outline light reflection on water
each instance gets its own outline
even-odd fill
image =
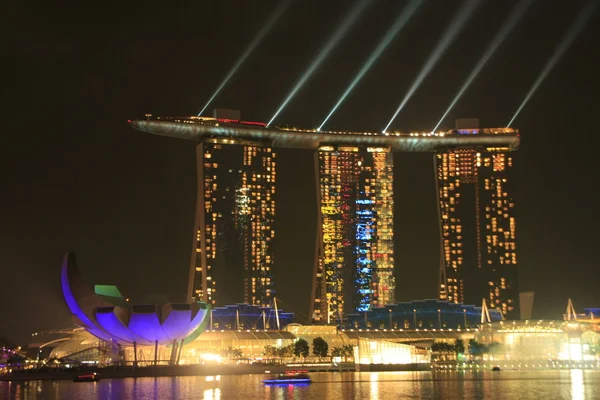
[[[288,385],[266,386],[262,384],[263,375],[214,376],[108,379],[104,379],[99,382],[76,383],[69,381],[0,382],[0,399],[56,399],[95,400],[116,399],[120,400],[183,399],[200,399],[223,400],[241,398],[278,400],[299,399],[323,400],[334,399],[365,399],[382,400],[395,398],[444,399],[525,399],[534,398],[546,400],[559,399],[588,400],[600,398],[600,371],[565,370],[559,371],[443,372],[404,372],[312,373],[313,384],[300,386]]]
[[[378,373],[373,371],[370,375],[370,383],[371,381],[370,390],[370,398],[374,400],[379,400],[378,385]]]
[[[571,396],[573,400],[584,400],[585,398],[584,374],[584,371],[579,369],[571,370]]]

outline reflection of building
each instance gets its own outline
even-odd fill
[[[441,246],[440,298],[453,302],[479,304],[484,297],[489,303],[491,308],[499,308],[508,318],[518,318],[519,308],[519,297],[515,235],[516,225],[513,199],[511,194],[510,175],[513,165],[513,158],[508,148],[500,147],[469,148],[440,149],[435,156],[435,160],[440,222]],[[477,130],[467,129],[458,131],[464,135],[476,134]]]
[[[270,305],[274,296],[273,265],[273,256],[275,201],[275,154],[269,145],[257,142],[231,139],[209,139],[197,146],[198,188],[196,224],[188,295],[213,305],[222,305],[241,302],[262,306]]]
[[[393,156],[389,149],[379,147],[321,146],[316,154],[319,204],[319,230],[317,242],[317,257],[313,277],[313,289],[311,305],[311,313],[315,320],[330,322],[339,321],[346,312],[364,311],[394,302],[395,283],[393,273],[394,263],[393,250]]]
[[[429,300],[418,300],[387,305],[383,307],[378,307],[362,313],[349,314],[346,328],[363,329],[405,329],[409,330],[420,329],[461,329],[474,328],[481,323],[482,308],[471,305],[458,304],[439,300],[431,299]],[[498,310],[488,310],[491,321],[502,320],[502,315]]]

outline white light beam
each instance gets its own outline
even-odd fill
[[[525,13],[527,10],[535,0],[523,0],[515,6],[500,29],[497,33],[481,58],[471,72],[451,102],[447,109],[431,132],[436,131],[464,93],[470,86],[493,55],[508,36]]]
[[[600,2],[596,0],[590,0],[586,6],[581,10],[576,19],[560,42],[559,43],[551,57],[542,70],[517,110],[507,125],[509,128],[511,125],[535,92],[563,55],[568,49],[588,21],[594,14]]]
[[[340,40],[357,19],[370,2],[366,0],[358,0],[343,20],[341,24],[329,39],[324,47],[320,51],[317,56],[312,62],[297,82],[276,112],[267,124],[267,127],[270,126],[275,119],[286,106],[310,77],[326,58],[334,47],[338,44]]]
[[[383,131],[386,132],[397,116],[412,96],[435,66],[447,49],[464,27],[466,23],[474,11],[483,1],[477,0],[466,0],[451,21],[448,27],[444,32],[439,42],[432,52],[410,88]]]

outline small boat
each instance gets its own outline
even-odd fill
[[[500,367],[498,366],[494,366],[492,369],[492,371],[498,372],[501,371]]]
[[[73,382],[96,382],[100,380],[101,379],[99,375],[96,372],[92,373],[79,375],[73,378]]]
[[[289,370],[291,371],[286,371],[268,379],[263,380],[263,383],[268,385],[275,384],[307,384],[311,383],[311,380],[307,373],[307,370]]]

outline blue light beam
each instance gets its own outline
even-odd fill
[[[444,32],[440,40],[425,63],[415,80],[383,131],[385,133],[403,108],[423,82],[426,77],[430,73],[449,46],[464,27],[466,23],[476,9],[482,2],[478,0],[466,0],[458,11],[453,17],[448,27]]]
[[[590,0],[586,6],[581,10],[576,19],[560,42],[559,43],[551,57],[546,64],[535,81],[527,94],[508,124],[506,124],[509,128],[516,118],[544,80],[560,59],[572,44],[574,40],[589,20],[594,14],[600,2],[596,0]]]
[[[535,0],[522,0],[513,9],[485,51],[483,55],[471,72],[453,99],[435,127],[433,128],[432,132],[436,131],[464,93],[477,77],[483,68],[508,36],[525,13]]]
[[[393,24],[388,30],[377,46],[373,51],[337,102],[326,117],[317,130],[320,131],[325,124],[331,117],[346,98],[387,47],[399,32],[407,23],[422,3],[422,0],[411,0],[396,19]]]
[[[291,100],[305,83],[326,58],[334,47],[336,46],[347,31],[354,23],[362,12],[370,2],[366,0],[358,0],[345,17],[340,25],[329,39],[325,46],[320,51],[317,56],[312,62],[294,86],[279,108],[268,123],[267,127],[271,125],[280,112],[284,109]]]
[[[293,0],[278,1],[278,6],[273,10],[266,22],[258,32],[245,50],[230,70],[199,113],[198,116],[201,116],[212,102],[225,86],[232,77],[238,70],[245,61],[275,24],[280,17],[286,10],[293,1]]]

